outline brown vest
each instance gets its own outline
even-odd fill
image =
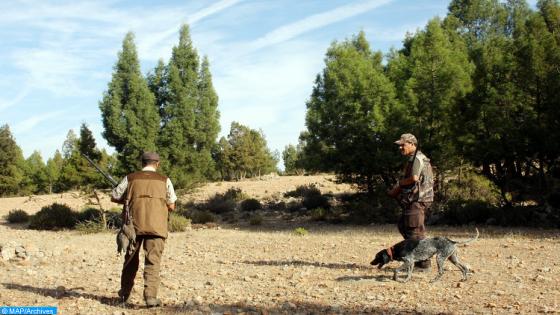
[[[138,171],[127,176],[128,183],[127,196],[135,230],[137,235],[153,235],[167,238],[168,232],[167,228],[168,212],[166,203],[167,189],[166,187],[167,177],[152,171]]]

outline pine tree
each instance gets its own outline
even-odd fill
[[[283,151],[282,155],[284,166],[284,173],[290,175],[295,174],[299,175],[303,174],[303,170],[299,167],[298,162],[300,153],[297,147],[291,144],[286,146]]]
[[[80,154],[84,154],[90,158],[94,161],[98,162],[101,158],[101,154],[99,150],[98,150],[96,146],[96,142],[91,131],[84,122],[82,124],[80,130],[80,138],[78,142],[78,147]]]
[[[394,148],[391,144],[396,136],[392,126],[392,112],[398,107],[393,86],[384,73],[381,53],[372,52],[362,31],[358,35],[341,43],[333,43],[327,52],[325,60],[326,67],[316,80],[311,97],[307,104],[306,124],[308,132],[299,138],[306,144],[303,153],[303,159],[313,159],[314,163],[304,163],[307,165],[314,164],[326,170],[335,172],[341,180],[357,184],[373,193],[380,177],[388,179],[388,164],[394,163]]]
[[[45,193],[49,191],[49,183],[47,171],[45,163],[44,163],[41,155],[38,151],[34,151],[25,161],[25,178],[24,191],[37,194],[38,193]]]
[[[418,33],[413,40],[409,58],[411,75],[405,86],[406,92],[405,103],[409,109],[412,122],[409,130],[418,137],[422,147],[435,161],[438,166],[448,169],[443,163],[451,163],[453,145],[452,141],[448,136],[452,127],[451,118],[455,111],[455,107],[472,89],[471,74],[474,69],[468,58],[467,48],[459,37],[452,41],[441,26],[441,21],[437,18],[430,21],[425,30]]]
[[[213,86],[211,73],[209,67],[209,61],[205,55],[202,62],[198,80],[198,100],[197,107],[195,111],[195,126],[197,133],[195,141],[195,147],[199,156],[199,164],[202,169],[200,171],[207,178],[212,178],[215,171],[215,165],[211,153],[216,144],[217,137],[220,130],[218,104],[218,97]]]
[[[147,77],[147,83],[150,90],[155,97],[155,101],[156,107],[160,115],[161,120],[160,124],[165,124],[167,121],[164,110],[167,100],[168,95],[165,74],[166,69],[164,63],[161,58],[158,63],[153,72],[149,73]]]
[[[62,149],[62,154],[65,159],[70,157],[73,151],[78,150],[79,140],[76,135],[72,128],[70,129],[67,134],[65,141],[63,142]]]
[[[174,180],[174,185],[180,188],[189,186],[193,183],[204,179],[206,166],[199,164],[201,160],[197,151],[196,111],[198,106],[198,80],[199,62],[198,55],[192,44],[188,26],[184,25],[180,31],[179,44],[173,48],[172,56],[167,67],[166,76],[167,91],[168,95],[163,111],[162,127],[159,140],[159,150],[163,157],[164,172]]]
[[[63,166],[64,160],[63,162],[62,154],[56,149],[54,156],[47,161],[46,166],[47,183],[48,187],[48,193],[50,194],[54,192],[58,192],[61,190],[56,185],[59,179],[60,174]]]
[[[269,151],[263,132],[254,130],[237,122],[232,122],[230,132],[226,140],[223,136],[219,141],[220,151],[218,161],[218,165],[224,179],[235,179],[237,180],[249,177],[253,177],[276,171],[277,158]]]
[[[8,196],[20,193],[20,185],[23,180],[24,176],[23,172],[24,160],[22,152],[12,135],[8,125],[4,125],[0,127],[0,196]]]
[[[126,172],[135,171],[139,166],[140,157],[143,151],[155,151],[160,119],[155,103],[154,97],[141,73],[135,45],[133,33],[128,33],[123,41],[122,49],[119,53],[114,69],[111,81],[99,105],[101,110],[104,129],[103,136],[117,151],[119,159]]]

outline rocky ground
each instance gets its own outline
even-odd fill
[[[364,227],[297,222],[279,224],[268,220],[258,227],[221,225],[217,228],[195,229],[169,235],[164,255],[160,295],[165,305],[157,309],[146,309],[142,303],[142,267],[129,306],[120,305],[116,299],[123,257],[116,256],[115,232],[82,235],[74,231],[49,232],[28,230],[21,226],[0,221],[0,242],[2,246],[0,264],[0,305],[18,305],[57,306],[60,314],[201,314],[220,313],[277,314],[310,313],[463,314],[499,314],[560,313],[560,239],[558,230],[507,229],[480,227],[481,236],[478,241],[459,248],[459,257],[475,271],[467,282],[460,282],[461,274],[450,263],[443,278],[437,283],[429,284],[436,271],[415,274],[407,284],[391,281],[392,270],[400,264],[393,262],[381,270],[370,267],[369,262],[377,251],[401,240],[395,227],[390,225]],[[15,208],[39,207],[42,200],[49,203],[54,196],[39,196],[32,200],[22,198],[19,204],[13,200],[0,199],[0,216]],[[466,238],[474,234],[474,227],[430,227],[431,236],[443,235],[458,239]],[[262,194],[274,193],[272,183],[261,181]],[[293,229],[302,226],[308,231],[308,235],[297,235]],[[323,189],[334,189],[325,181]],[[218,187],[230,185],[222,182]]]

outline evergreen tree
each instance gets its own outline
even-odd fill
[[[435,164],[448,169],[445,163],[450,163],[451,157],[456,156],[453,152],[453,140],[449,138],[451,127],[451,118],[456,110],[456,105],[472,90],[471,75],[475,67],[469,62],[467,50],[465,44],[458,38],[452,41],[441,26],[440,20],[436,18],[429,22],[425,30],[418,33],[413,40],[409,58],[410,76],[405,85],[406,95],[404,100],[409,110],[409,115],[412,121],[410,131],[417,136],[421,142],[420,146],[435,160]]]
[[[12,135],[8,125],[4,125],[0,127],[0,196],[10,196],[20,193],[20,185],[24,177],[23,170],[24,160],[22,152]]]
[[[388,184],[389,176],[388,165],[395,163],[395,149],[392,143],[400,130],[394,131],[393,114],[398,107],[393,86],[384,73],[381,53],[372,52],[363,32],[359,32],[358,36],[340,43],[333,43],[327,52],[325,60],[326,66],[322,73],[318,76],[310,99],[307,104],[306,124],[308,132],[301,139],[305,144],[303,157],[317,160],[317,164],[325,170],[334,171],[342,181],[355,183],[372,193],[381,180]]]
[[[139,166],[140,157],[143,151],[155,151],[160,118],[157,109],[154,105],[154,97],[141,73],[135,45],[133,33],[128,33],[123,41],[122,49],[119,53],[114,69],[111,81],[99,105],[101,110],[104,129],[103,135],[107,142],[116,149],[120,161],[125,171],[130,172],[136,170]]]
[[[63,162],[58,179],[57,185],[60,190],[65,191],[79,187],[83,179],[82,175],[80,173],[80,165],[84,159],[80,156],[79,145],[79,140],[71,128],[67,134],[67,137],[63,144]]]
[[[73,151],[78,150],[79,140],[76,135],[73,129],[70,129],[67,134],[65,141],[63,143],[62,148],[62,152],[63,158],[67,159],[68,158],[70,157]]]
[[[282,156],[284,164],[284,169],[285,167],[284,173],[290,175],[295,174],[299,175],[303,174],[303,169],[300,168],[298,162],[301,148],[296,148],[296,146],[290,144],[284,148],[284,151],[282,152]]]
[[[48,193],[50,194],[54,192],[61,192],[60,188],[57,185],[62,168],[64,163],[62,155],[58,150],[56,150],[54,156],[47,161],[46,165],[47,185]]]
[[[253,177],[276,171],[277,158],[268,149],[264,135],[261,131],[257,131],[236,122],[232,122],[230,132],[226,140],[222,137],[219,142],[220,150],[218,161],[218,165],[224,179],[241,179],[249,177]]]
[[[155,98],[156,107],[160,115],[160,124],[165,124],[167,121],[164,110],[166,103],[168,95],[167,91],[167,87],[165,79],[165,70],[166,72],[165,64],[161,58],[153,72],[149,73],[147,77],[147,83],[150,90],[153,94]]]
[[[215,165],[211,153],[216,144],[217,137],[220,130],[218,104],[218,97],[213,86],[211,73],[209,67],[209,61],[205,55],[202,62],[198,80],[198,100],[197,107],[195,111],[195,127],[197,132],[195,142],[195,147],[199,156],[199,160],[198,164],[202,169],[199,171],[207,178],[212,178],[215,171]]]
[[[159,150],[163,157],[163,163],[165,173],[171,177],[178,188],[189,186],[204,179],[207,168],[197,149],[197,138],[196,119],[198,104],[198,83],[199,59],[190,37],[188,25],[183,25],[180,31],[179,44],[173,48],[172,56],[167,67],[166,76],[167,92],[168,96],[164,105],[162,127],[159,140]]]
[[[96,146],[96,142],[91,131],[84,122],[82,124],[80,130],[80,138],[78,142],[78,147],[80,154],[84,154],[90,158],[94,161],[98,162],[101,158],[101,154]]]
[[[24,190],[35,194],[40,193],[45,193],[49,191],[48,176],[46,166],[42,159],[41,155],[38,151],[34,151],[25,161],[25,178],[23,186],[25,187]]]

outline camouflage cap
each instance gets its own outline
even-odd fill
[[[142,155],[142,161],[158,161],[160,160],[160,156],[156,153],[152,152],[144,152]]]
[[[403,144],[407,142],[412,144],[417,145],[417,140],[415,136],[414,135],[409,133],[405,133],[400,136],[400,139],[394,142],[396,144]]]

